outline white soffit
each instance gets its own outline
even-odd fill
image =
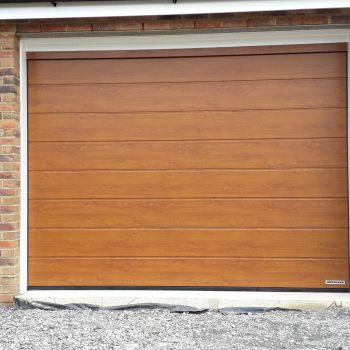
[[[56,8],[52,4],[50,0],[45,3],[9,3],[0,5],[0,20],[13,19],[68,18],[99,17],[109,17],[175,15],[214,13],[228,13],[273,11],[338,8],[350,8],[350,0],[215,0],[178,0],[176,4],[172,4],[172,0],[149,0],[129,1],[125,0],[103,1],[92,1],[60,2],[60,0],[55,0],[57,4]]]

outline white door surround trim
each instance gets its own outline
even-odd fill
[[[349,44],[350,34],[350,29],[321,29],[319,30],[302,30],[228,33],[194,34],[138,36],[80,37],[50,38],[21,38],[20,43],[20,79],[21,125],[21,202],[20,245],[20,294],[28,292],[32,296],[38,292],[41,297],[54,295],[55,291],[46,290],[38,291],[28,291],[27,277],[27,249],[28,245],[27,236],[28,209],[27,204],[28,197],[27,188],[28,181],[27,176],[27,81],[26,52],[61,51],[116,50],[179,49],[190,48],[236,47],[245,46],[285,45],[302,44],[327,43],[345,42]],[[116,298],[125,296],[125,294],[132,295],[136,293],[139,297],[148,297],[156,291],[137,291],[109,290],[109,294]],[[249,299],[253,294],[258,301],[262,292],[216,292],[228,298],[235,298],[239,296],[244,299],[249,295]],[[196,293],[205,297],[208,292],[182,291],[176,292],[172,293],[181,293],[182,297],[192,298]],[[77,295],[84,295],[83,291],[61,291]],[[157,291],[157,295],[166,297],[170,291]],[[298,296],[299,292],[287,294]],[[316,297],[318,293],[307,293]],[[348,72],[350,67],[350,57],[348,63]],[[350,151],[349,139],[348,141],[348,151]],[[348,100],[350,103],[350,96],[348,91]],[[276,291],[276,301],[279,297]],[[348,121],[350,116],[348,109]],[[99,295],[99,291],[94,291]],[[335,296],[340,293],[334,293]]]

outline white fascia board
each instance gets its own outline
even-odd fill
[[[56,0],[58,4],[55,8],[49,0],[47,3],[4,4],[0,5],[0,20],[63,18],[113,17],[140,16],[175,15],[197,14],[216,13],[230,13],[253,12],[272,11],[295,10],[320,9],[335,8],[350,8],[350,4],[349,0],[243,0],[219,0],[215,1],[203,0],[178,0],[178,3],[173,4],[172,0],[132,1],[105,1],[63,2]]]

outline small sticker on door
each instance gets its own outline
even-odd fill
[[[345,281],[343,280],[325,280],[325,284],[328,285],[345,285]]]

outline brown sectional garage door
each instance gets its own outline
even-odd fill
[[[346,121],[346,46],[338,45],[322,45],[233,49],[213,49],[131,52],[31,53],[28,60],[29,185],[29,286],[146,286],[336,288],[348,286],[347,130]],[[345,285],[326,285],[325,280],[343,280]]]

